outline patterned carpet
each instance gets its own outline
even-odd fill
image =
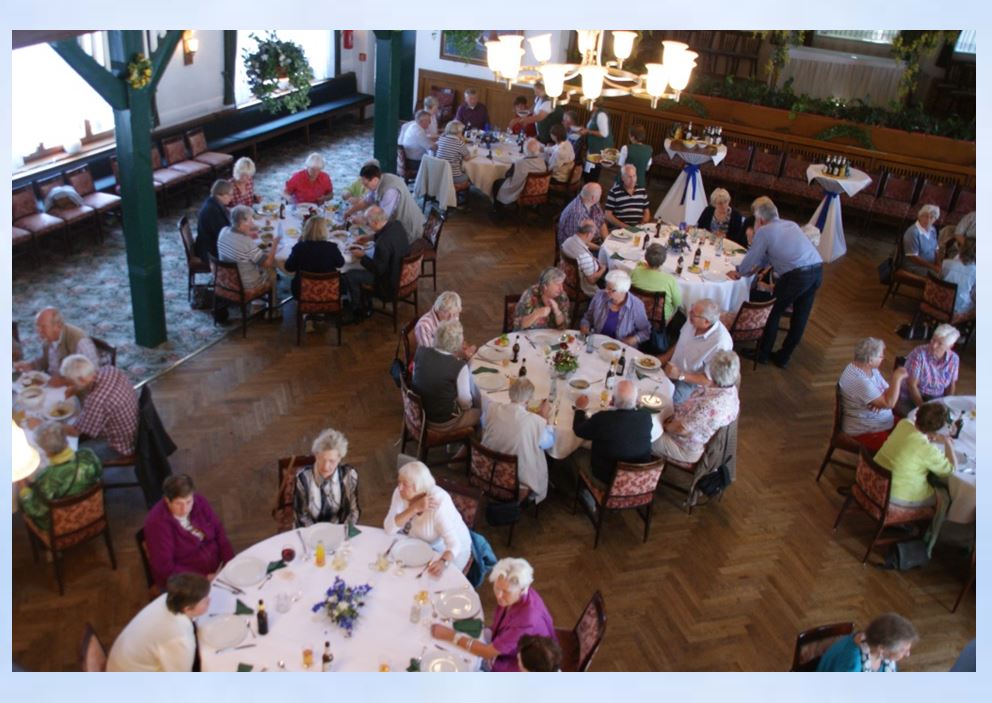
[[[86,235],[74,254],[67,256],[57,240],[39,266],[26,257],[13,262],[13,320],[18,323],[26,358],[35,358],[40,352],[40,344],[34,332],[33,319],[38,310],[54,304],[68,321],[117,347],[117,365],[137,383],[154,375],[239,327],[236,312],[225,325],[214,325],[210,312],[192,310],[187,301],[187,266],[178,230],[178,221],[187,213],[195,224],[197,211],[207,193],[204,188],[192,195],[188,211],[173,205],[170,211],[159,217],[159,235],[168,340],[154,349],[135,345],[123,231],[118,221],[105,229],[105,243],[97,245],[95,237]],[[288,177],[299,168],[310,151],[322,153],[337,194],[356,179],[359,168],[372,154],[372,123],[359,124],[350,120],[336,123],[331,134],[313,135],[309,147],[300,138],[270,143],[260,148],[255,185],[257,195],[278,198]]]

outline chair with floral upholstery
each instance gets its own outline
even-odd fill
[[[754,343],[755,357],[753,370],[757,370],[757,351],[771,312],[776,300],[773,298],[767,301],[759,302],[745,301],[736,313],[729,312],[721,313],[721,322],[728,330],[735,347],[739,344]]]
[[[839,383],[835,387],[835,400],[832,431],[828,447],[816,477],[816,482],[819,481],[828,463],[832,461],[837,464],[852,469],[856,468],[855,464],[832,459],[833,452],[838,449],[856,455],[860,454],[862,446],[853,436],[843,432],[843,406],[841,389]]]
[[[778,194],[783,194],[798,203],[805,204],[821,200],[823,196],[822,190],[818,186],[807,181],[807,171],[810,165],[822,161],[824,157],[820,154],[794,149],[786,153],[782,174],[774,184],[774,189]]]
[[[418,286],[422,265],[423,257],[419,254],[412,254],[404,257],[401,268],[399,280],[393,294],[392,298],[386,299],[377,295],[375,286],[370,284],[362,284],[362,290],[372,299],[377,299],[381,301],[382,307],[378,309],[372,307],[374,312],[392,317],[394,333],[398,330],[398,303],[410,304],[414,309],[414,319],[419,318],[418,295]],[[386,308],[391,304],[392,310]]]
[[[574,513],[580,503],[595,527],[594,549],[598,547],[603,521],[606,513],[611,510],[635,509],[644,523],[643,542],[648,540],[655,492],[665,466],[665,460],[654,458],[649,463],[637,464],[618,461],[611,483],[607,487],[584,471],[579,471],[575,499],[572,512]],[[592,497],[594,506],[590,506],[580,499],[583,489]]]
[[[709,439],[699,460],[691,464],[677,461],[669,458],[665,461],[666,469],[661,478],[660,482],[664,487],[673,489],[686,495],[681,504],[688,516],[692,514],[694,507],[699,504],[704,495],[699,487],[700,481],[722,467],[728,469],[730,481],[734,480],[736,467],[735,458],[737,447],[737,436],[738,420],[721,428]],[[719,492],[717,500],[721,500],[726,490],[725,488]]]
[[[502,334],[508,334],[513,331],[514,320],[517,304],[521,298],[520,294],[504,295],[503,318]]]
[[[104,340],[96,337],[90,337],[97,351],[99,366],[116,366],[117,348]]]
[[[925,277],[904,268],[905,254],[903,236],[901,233],[897,240],[896,249],[896,253],[893,260],[893,269],[890,282],[888,286],[882,302],[881,307],[884,307],[889,297],[899,294],[899,290],[900,286],[904,285],[921,290],[925,288],[926,282]]]
[[[936,205],[940,210],[942,216],[945,216],[950,209],[953,196],[958,184],[953,181],[942,181],[931,178],[924,178],[920,192],[916,200],[917,205],[930,204]]]
[[[800,632],[797,637],[792,664],[789,670],[791,672],[815,672],[822,656],[833,644],[854,632],[855,627],[853,622],[842,622],[817,627]]]
[[[148,590],[149,601],[161,595],[161,591],[155,582],[154,578],[150,565],[150,557],[143,527],[135,533],[135,539],[147,584]]]
[[[192,231],[188,215],[183,215],[179,222],[179,230],[187,262],[188,282],[188,300],[192,300],[193,296],[193,292],[196,287],[196,274],[210,274],[211,270],[209,262],[203,261],[196,253]],[[212,286],[208,284],[207,287],[209,290]]]
[[[274,303],[271,284],[266,280],[259,287],[249,290],[244,288],[237,263],[231,262],[222,262],[211,254],[210,263],[214,278],[214,319],[216,324],[218,319],[217,314],[221,299],[237,304],[240,308],[243,337],[247,337],[248,306],[251,302],[257,299],[263,299],[266,303],[266,307],[262,310],[271,312],[274,307]]]
[[[63,552],[102,535],[106,544],[112,567],[116,571],[116,561],[105,509],[103,484],[99,483],[76,495],[50,501],[50,524],[48,530],[40,529],[27,514],[23,516],[31,544],[33,556],[37,562],[39,546],[52,554],[54,569],[60,595],[64,595]]]
[[[72,252],[72,236],[75,229],[83,229],[88,225],[94,225],[98,233],[98,238],[103,238],[100,234],[99,219],[95,210],[90,206],[83,204],[78,204],[68,196],[58,197],[54,196],[45,209],[49,213],[65,221],[66,225],[66,243],[68,251]],[[66,182],[61,173],[35,182],[38,194],[43,203],[49,200],[49,196],[54,189],[66,187]]]
[[[191,158],[196,161],[209,165],[214,176],[222,177],[228,173],[234,159],[233,155],[209,150],[203,128],[197,128],[187,131],[185,135]]]
[[[415,334],[416,320],[410,320],[400,331],[400,337],[397,350],[397,357],[401,346],[403,350],[403,360],[406,377],[408,381],[412,378],[413,359],[418,347],[418,342]]]
[[[570,172],[569,179],[564,182],[560,182],[553,179],[549,182],[549,198],[553,197],[556,202],[560,202],[563,207],[577,195],[582,186],[583,163],[576,161],[573,166]]]
[[[947,214],[944,220],[945,226],[956,225],[965,215],[976,210],[976,195],[974,186],[959,188],[953,207]]]
[[[577,261],[561,252],[558,266],[565,275],[564,286],[564,292],[571,302],[573,318],[570,323],[571,328],[577,328],[582,311],[581,307],[591,299],[583,292],[580,282],[580,271]]]
[[[561,665],[561,672],[586,672],[605,635],[607,621],[604,598],[598,589],[593,594],[572,631],[556,627],[555,631],[562,652]]]
[[[648,319],[654,331],[658,333],[663,333],[667,326],[667,321],[665,318],[665,312],[666,296],[665,292],[654,292],[645,290],[635,286],[631,286],[630,292],[644,304]]]
[[[523,189],[515,202],[518,215],[525,215],[524,207],[533,212],[548,203],[551,178],[551,171],[533,172],[527,174]]]
[[[880,194],[874,202],[868,221],[869,225],[879,215],[895,221],[898,227],[902,227],[909,217],[914,196],[918,182],[918,176],[913,174],[890,169],[885,177],[884,182],[881,186]]]
[[[40,238],[56,232],[66,232],[66,222],[60,218],[41,211],[31,185],[12,190],[12,200],[11,205],[12,213],[13,243],[18,244],[30,241],[33,246],[36,257]]]
[[[418,448],[416,458],[429,466],[448,465],[463,461],[463,459],[450,459],[427,461],[430,448],[441,447],[451,444],[463,444],[466,450],[464,461],[468,464],[469,460],[468,454],[469,442],[475,431],[475,427],[467,427],[454,430],[441,430],[427,421],[422,400],[419,395],[407,386],[404,378],[400,387],[403,404],[403,422],[401,430],[401,453],[405,453],[406,444],[411,441],[417,442]]]
[[[401,145],[397,143],[397,162],[396,164],[397,172],[408,184],[412,184],[416,180],[418,169],[413,168],[410,164],[410,161],[407,156],[405,148]]]
[[[310,317],[331,318],[335,320],[337,335],[337,345],[341,347],[342,339],[342,322],[341,279],[340,272],[316,273],[302,271],[298,274],[300,278],[300,293],[296,303],[297,345],[302,346],[302,333],[305,319]]]
[[[725,140],[727,151],[726,156],[717,169],[712,172],[718,182],[732,185],[739,185],[745,183],[750,167],[755,148],[753,144],[738,138]]]
[[[782,168],[784,154],[779,148],[772,146],[763,146],[754,151],[750,169],[746,175],[744,181],[745,186],[751,191],[765,193],[773,190]]]
[[[117,195],[97,191],[89,167],[85,165],[65,173],[65,179],[76,191],[81,197],[85,204],[97,211],[98,234],[101,242],[103,241],[103,225],[102,220],[103,216],[109,213],[121,217],[121,198]]]
[[[959,343],[962,348],[967,345],[974,330],[976,318],[975,307],[968,311],[960,313],[954,313],[955,304],[957,297],[957,284],[943,280],[930,271],[927,277],[923,292],[923,296],[914,318],[913,327],[922,321],[935,326],[941,323],[947,323],[959,329],[963,340]]]
[[[153,182],[162,183],[162,200],[163,210],[167,209],[167,195],[180,190],[185,193],[185,204],[189,206],[189,191],[188,186],[193,176],[189,173],[172,168],[163,164],[161,154],[156,146],[152,145],[150,154],[152,170]]]
[[[456,509],[470,531],[475,531],[484,498],[483,490],[464,484],[439,477],[436,481],[437,485],[449,494]],[[473,558],[470,554],[468,561],[463,569],[463,574],[467,575],[473,563]]]
[[[421,278],[432,278],[433,290],[437,291],[437,263],[439,242],[445,221],[445,216],[435,205],[431,205],[424,225],[422,237],[418,238],[411,246],[410,255],[422,255]],[[431,264],[430,271],[427,270],[427,263]]]
[[[213,168],[209,164],[188,157],[184,140],[182,136],[177,136],[162,140],[162,146],[168,167],[186,174],[192,179],[198,179],[209,180],[213,175]]]
[[[935,515],[935,506],[907,507],[890,504],[892,473],[875,462],[862,446],[859,455],[859,460],[855,474],[855,482],[844,502],[833,526],[835,531],[853,500],[875,522],[875,531],[863,558],[863,563],[867,562],[868,558],[876,544],[880,545],[916,539],[920,539]],[[885,527],[908,526],[916,529],[910,532],[901,531],[893,537],[882,538]]]
[[[521,507],[531,497],[529,488],[520,484],[519,479],[517,456],[498,452],[487,447],[473,437],[471,441],[471,450],[469,480],[470,485],[481,489],[490,503],[505,504],[516,504]],[[514,519],[507,518],[506,522],[500,521],[500,525],[509,524],[507,547],[511,546],[515,527],[523,510],[516,510]],[[537,513],[537,504],[535,503],[535,516]]]
[[[282,533],[294,528],[295,520],[294,497],[296,476],[303,468],[314,465],[316,458],[312,455],[294,455],[290,457],[280,458],[277,463],[277,494],[275,507],[271,510],[271,515],[278,525],[277,532]]]
[[[107,665],[107,651],[91,624],[88,621],[85,625],[79,649],[79,668],[81,672],[105,672]]]

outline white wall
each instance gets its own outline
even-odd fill
[[[374,95],[375,83],[375,39],[372,30],[354,30],[354,49],[341,49],[341,73],[355,72],[358,91],[360,92]],[[374,104],[366,107],[366,115],[371,118],[374,114]],[[363,53],[367,56],[365,61],[360,61],[358,56]]]
[[[159,83],[156,100],[162,126],[172,125],[220,110],[223,106],[223,31],[197,31],[196,35],[199,40],[199,48],[192,65],[186,66],[183,62],[182,43],[178,45]]]

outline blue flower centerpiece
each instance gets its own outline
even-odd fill
[[[347,637],[351,637],[356,623],[360,614],[360,610],[365,604],[365,599],[373,588],[368,584],[350,587],[339,577],[335,577],[333,584],[326,592],[326,598],[312,606],[312,611],[316,613],[323,609],[334,623],[343,629]]]

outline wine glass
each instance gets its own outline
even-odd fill
[[[282,561],[287,564],[291,563],[294,559],[296,554],[295,550],[292,546],[288,544],[283,544],[281,551],[281,555]]]

